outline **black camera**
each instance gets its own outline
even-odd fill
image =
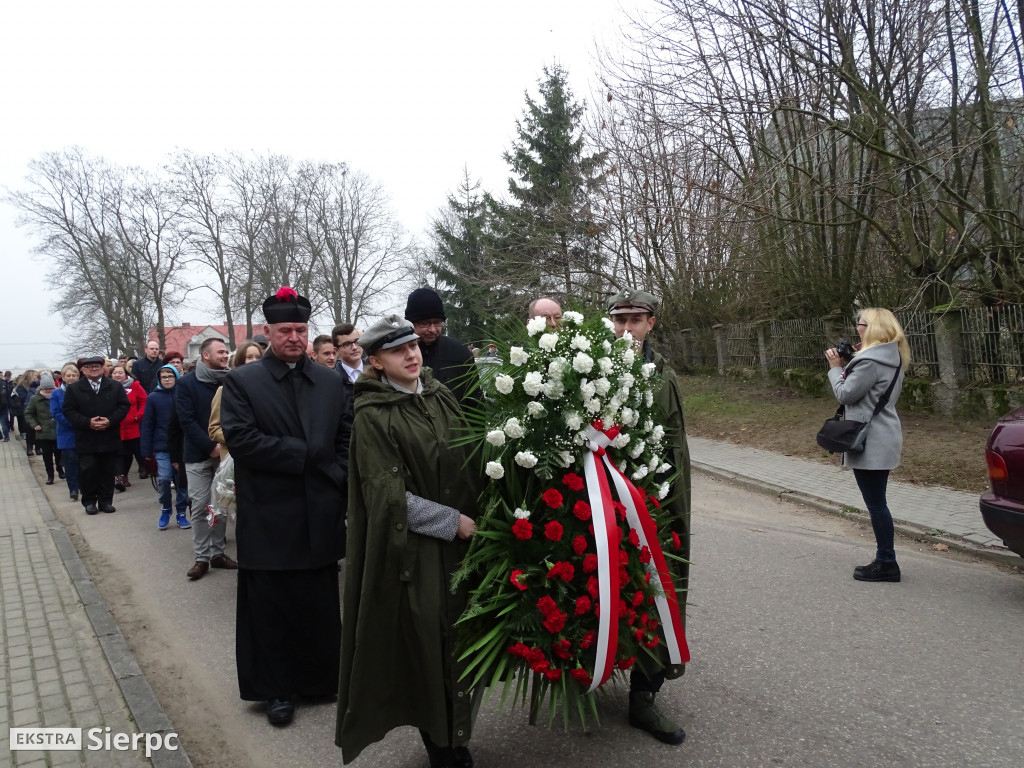
[[[835,348],[838,356],[844,365],[850,362],[855,354],[855,349],[848,339],[843,338],[836,343]]]

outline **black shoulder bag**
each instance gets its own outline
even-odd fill
[[[892,392],[899,377],[900,369],[898,368],[886,391],[875,406],[871,418],[866,422],[847,420],[843,419],[845,412],[845,404],[840,404],[834,416],[826,420],[816,437],[817,444],[831,453],[841,453],[845,452],[856,453],[862,452],[865,447],[867,432],[871,421],[888,403]]]

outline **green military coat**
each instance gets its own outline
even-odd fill
[[[34,433],[36,439],[57,441],[56,421],[50,410],[50,400],[37,393],[30,400],[25,409],[25,419],[33,430],[39,425],[42,429]]]
[[[672,530],[679,535],[681,547],[672,553],[689,560],[690,556],[691,478],[690,459],[686,437],[682,394],[677,375],[662,356],[645,343],[644,348],[645,361],[654,363],[661,378],[661,385],[655,395],[655,404],[663,418],[662,424],[666,432],[666,443],[669,449],[665,460],[673,467],[669,474],[676,474],[667,501],[661,507],[670,513]],[[689,564],[668,560],[676,589],[688,589]],[[683,674],[685,665],[670,665],[663,644],[658,646],[667,677],[674,678]],[[688,592],[677,592],[681,617],[685,628],[685,611]]]
[[[468,448],[451,445],[463,426],[461,411],[452,393],[424,369],[422,395],[397,392],[389,385],[364,376],[355,383],[355,413],[349,463],[348,530],[336,744],[342,748],[344,763],[354,760],[365,747],[399,725],[411,725],[427,731],[435,744],[459,746],[468,743],[471,726],[470,691],[454,658],[455,624],[465,607],[466,593],[450,591],[450,579],[469,546],[463,540],[446,541],[408,531],[406,491],[476,517],[480,475],[468,463]],[[452,707],[451,728],[445,711]]]

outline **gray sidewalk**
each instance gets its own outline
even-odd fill
[[[788,456],[722,441],[693,437],[688,439],[692,461],[696,468],[778,495],[819,504],[825,507],[852,508],[867,513],[852,472],[840,468],[838,456],[832,466],[814,460]],[[979,511],[979,495],[937,486],[922,486],[890,480],[887,499],[895,522],[941,537],[944,533],[975,548],[1015,557],[985,526]]]
[[[12,437],[10,443],[0,443],[0,658],[0,765],[33,766],[189,766],[184,749],[157,751],[149,761],[140,750],[83,749],[76,751],[10,751],[9,729],[25,727],[71,727],[83,729],[83,745],[97,745],[86,737],[89,730],[99,727],[101,740],[109,734],[168,733],[173,730],[61,523],[55,517],[28,463],[24,443]],[[30,460],[41,464],[42,456]]]

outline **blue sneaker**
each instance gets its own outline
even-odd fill
[[[162,509],[161,512],[158,523],[158,529],[162,531],[168,529],[171,513],[171,509]]]
[[[181,529],[189,529],[192,527],[190,522],[186,514],[179,511],[176,516],[177,525]]]

